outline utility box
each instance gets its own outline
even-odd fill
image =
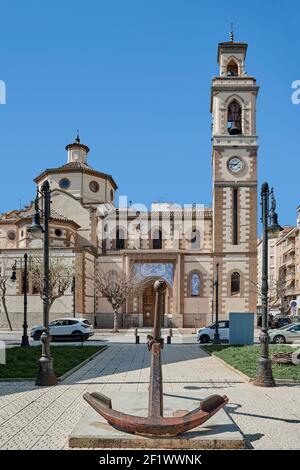
[[[254,341],[254,313],[248,312],[230,312],[229,317],[229,345],[253,345]]]

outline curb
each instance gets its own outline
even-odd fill
[[[107,348],[107,346],[103,346],[100,351],[97,352],[90,356],[86,359],[68,371],[57,379],[59,383],[66,379],[68,377],[82,367],[99,355]]]
[[[210,356],[214,357],[216,359],[232,371],[233,371],[242,377],[247,382],[253,384],[253,383],[255,379],[248,376],[242,372],[232,366],[217,356],[203,349],[201,349],[205,352]],[[289,385],[293,384],[297,385],[298,383],[300,386],[300,380],[288,379],[275,379],[276,384],[285,385]]]
[[[72,374],[92,360],[104,351],[107,347],[106,345],[101,348],[101,350],[88,357],[88,358],[83,361],[75,366],[73,368],[66,372],[61,376],[57,378],[57,382],[60,383]],[[35,382],[36,378],[0,378],[0,383],[3,382],[23,382],[21,381],[28,382]]]
[[[216,359],[221,363],[227,367],[229,369],[234,372],[238,375],[242,377],[246,382],[250,382],[250,377],[240,371],[236,369],[232,366],[230,365],[222,359],[218,357],[204,349],[201,349],[210,356],[215,358]]]
[[[34,378],[0,378],[0,383],[3,382],[31,382],[37,380]]]
[[[300,385],[300,381],[299,380],[289,379],[275,379],[276,384],[281,385]],[[254,378],[250,378],[249,381],[250,383],[254,382],[255,379]]]

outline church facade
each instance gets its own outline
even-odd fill
[[[232,40],[218,45],[219,74],[212,79],[211,94],[212,134],[212,208],[196,205],[185,207],[164,203],[153,204],[150,211],[141,207],[116,204],[117,185],[112,176],[93,169],[88,162],[89,148],[81,143],[78,135],[74,143],[67,145],[67,163],[57,168],[46,169],[33,180],[39,188],[46,179],[50,182],[51,198],[50,247],[52,256],[64,258],[64,262],[74,267],[73,290],[54,302],[50,315],[51,319],[71,315],[73,311],[79,316],[87,318],[98,327],[112,327],[113,314],[109,304],[96,289],[95,278],[99,270],[114,269],[138,273],[140,281],[138,290],[128,297],[122,308],[120,323],[125,327],[138,326],[152,326],[154,313],[154,281],[162,276],[167,282],[164,304],[164,326],[193,327],[208,324],[213,317],[215,295],[214,286],[218,269],[220,319],[228,318],[229,311],[256,312],[257,256],[257,162],[256,101],[258,90],[255,79],[245,73],[246,44]],[[21,260],[25,252],[29,255],[42,252],[42,242],[31,237],[29,230],[34,212],[34,205],[30,204],[26,209],[11,211],[0,216],[0,263],[1,275],[8,275],[16,259]],[[15,284],[8,283],[6,299],[13,325],[20,327],[23,320],[22,281],[22,266],[20,261]],[[41,300],[29,278],[29,296],[28,300],[29,324],[41,323],[42,314]],[[3,310],[0,315],[1,326],[6,326]]]

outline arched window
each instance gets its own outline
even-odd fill
[[[125,240],[124,231],[122,229],[118,228],[116,231],[116,249],[119,250],[125,249]]]
[[[231,275],[231,281],[230,279],[231,285],[230,290],[232,296],[240,293],[240,274],[237,272],[233,272]]]
[[[156,229],[155,231],[154,229],[152,236],[153,238],[152,243],[153,249],[162,249],[162,232],[160,229]]]
[[[227,66],[227,76],[238,76],[238,66],[235,60],[231,59]]]
[[[191,233],[191,248],[197,250],[195,249],[200,249],[200,231],[194,228]]]
[[[199,273],[193,273],[190,277],[190,295],[193,296],[200,296],[201,288],[201,279]]]
[[[230,135],[234,135],[241,134],[242,132],[242,109],[240,105],[237,100],[232,100],[228,106],[227,117],[227,119],[228,131]]]

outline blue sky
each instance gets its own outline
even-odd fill
[[[299,1],[223,1],[205,2],[198,0],[104,0],[24,1],[0,0],[0,79],[6,82],[8,103],[0,106],[0,151],[1,158],[0,213],[31,201],[34,194],[33,178],[46,167],[59,166],[66,161],[65,145],[73,141],[78,127],[82,142],[90,146],[89,163],[98,170],[112,174],[118,185],[120,194],[125,194],[134,202],[150,204],[154,200],[211,204],[211,119],[209,108],[211,78],[217,71],[216,55],[218,42],[227,41],[230,22],[235,22],[235,40],[248,42],[247,73],[256,76],[261,89],[258,100],[259,168],[259,183],[266,179],[275,187],[281,224],[295,224],[297,207],[300,203],[299,184],[299,159],[300,107],[291,103],[291,83],[300,78]]]

